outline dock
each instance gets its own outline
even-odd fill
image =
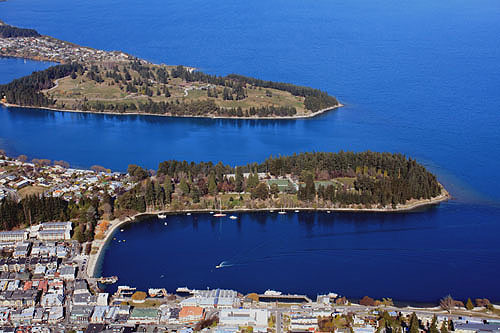
[[[258,294],[259,300],[261,302],[272,302],[293,303],[310,303],[313,301],[306,295],[299,295],[293,294],[295,295],[287,294],[289,295],[265,294]]]

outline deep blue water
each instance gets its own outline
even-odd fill
[[[434,300],[451,291],[455,294],[486,296],[500,300],[500,290],[496,277],[500,271],[500,258],[494,237],[499,234],[500,140],[500,65],[500,2],[493,0],[398,1],[386,0],[370,3],[358,0],[348,2],[283,0],[246,2],[168,1],[155,0],[145,3],[134,1],[27,1],[0,2],[0,19],[12,24],[34,28],[45,34],[96,48],[119,49],[158,63],[191,65],[214,74],[238,73],[321,88],[338,97],[347,106],[311,120],[270,121],[183,119],[152,117],[91,115],[20,109],[0,109],[0,147],[15,155],[66,160],[76,166],[102,165],[124,171],[130,162],[153,168],[166,159],[222,161],[232,165],[264,159],[270,155],[316,150],[368,150],[402,152],[425,164],[454,195],[455,200],[430,211],[416,214],[379,215],[359,214],[322,217],[312,228],[356,229],[395,226],[399,231],[354,234],[340,237],[352,260],[342,261],[342,265],[323,273],[318,267],[329,267],[329,261],[339,260],[334,254],[300,254],[301,262],[311,259],[306,273],[298,270],[296,279],[289,274],[291,256],[272,260],[274,269],[265,274],[259,271],[270,263],[251,263],[241,268],[241,274],[234,268],[210,274],[200,265],[185,267],[176,260],[167,285],[179,276],[180,284],[232,287],[243,291],[271,287],[309,293],[334,289],[351,296],[392,294],[397,298]],[[250,214],[241,223],[249,228],[244,234],[248,247],[273,238],[273,233],[284,232],[299,240],[288,245],[289,252],[309,246],[303,223],[287,216],[286,228],[269,216],[266,223],[251,223],[256,217]],[[212,266],[220,257],[199,239],[211,229],[211,224],[200,218],[198,230],[193,232],[190,222],[173,235],[183,242],[178,250],[182,253],[197,253]],[[158,270],[140,279],[124,269],[119,257],[120,249],[112,245],[104,262],[104,273],[120,271],[121,280],[160,285]],[[48,65],[0,58],[0,83]],[[170,233],[164,232],[164,245],[154,242],[133,246],[127,240],[127,249],[141,253],[148,246],[156,245],[145,254],[169,250]],[[242,233],[225,228],[225,238],[238,239]],[[331,236],[323,240],[334,247],[339,237]],[[276,254],[283,246],[277,243],[266,250]],[[150,228],[145,224],[132,232],[140,235]],[[348,250],[365,247],[371,250],[363,252]]]
[[[135,224],[130,224],[114,234],[105,253],[102,272],[104,276],[119,275],[121,285],[133,285],[143,289],[161,286],[173,291],[178,287],[187,285],[191,288],[231,288],[244,292],[263,292],[269,288],[285,292],[302,293],[310,295],[332,291],[352,297],[390,297],[400,301],[432,302],[449,293],[458,299],[479,296],[500,300],[500,288],[496,282],[499,270],[498,219],[500,209],[486,206],[467,205],[451,202],[438,207],[408,214],[292,213],[285,215],[260,213],[242,214],[237,222],[224,218],[215,218],[208,214],[166,217],[167,226],[155,217]],[[222,262],[223,268],[215,269]]]

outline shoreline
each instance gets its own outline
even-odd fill
[[[0,105],[9,108],[17,108],[40,109],[51,111],[81,113],[94,114],[128,116],[157,116],[161,117],[184,118],[195,118],[218,119],[230,119],[253,120],[287,120],[306,119],[313,118],[329,111],[346,106],[344,104],[340,103],[335,106],[322,109],[307,115],[275,117],[277,116],[269,117],[242,117],[216,116],[182,115],[160,114],[133,112],[128,113],[110,112],[85,111],[81,110],[61,109],[47,107],[27,106],[12,104],[0,101]]]
[[[105,237],[101,240],[94,240],[91,244],[91,249],[97,248],[97,253],[89,255],[86,271],[88,277],[95,278],[96,270],[102,254],[110,238],[117,229],[124,224],[136,222],[137,218],[144,216],[148,216],[161,214],[174,215],[179,215],[187,213],[208,213],[215,210],[211,209],[184,209],[186,210],[172,211],[160,210],[156,211],[137,213],[133,216],[129,216],[123,220],[115,219],[109,222],[111,225],[105,233]],[[442,191],[439,196],[428,199],[419,200],[416,202],[406,204],[396,208],[322,208],[324,207],[317,208],[307,207],[309,208],[298,207],[284,208],[283,210],[289,212],[295,212],[296,209],[300,212],[328,212],[326,211],[337,212],[366,213],[394,213],[409,212],[416,209],[436,205],[447,200],[451,199],[451,195],[442,186]],[[232,209],[221,210],[225,213],[241,213],[264,212],[277,211],[281,209],[277,208],[238,208]]]

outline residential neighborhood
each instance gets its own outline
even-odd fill
[[[83,195],[101,197],[106,193],[113,197],[120,191],[124,191],[132,188],[135,184],[126,174],[117,172],[112,172],[101,167],[94,167],[94,170],[77,169],[49,163],[45,160],[37,160],[30,162],[24,162],[18,159],[4,157],[0,159],[0,201],[7,197],[16,200],[31,194],[43,195],[49,197],[60,197],[67,201],[73,200],[77,200]]]
[[[116,62],[131,60],[135,58],[119,51],[108,51],[98,50],[87,47],[83,47],[47,36],[41,36],[37,37],[22,37],[0,38],[0,56],[9,57],[14,57],[30,59],[57,62],[61,63],[80,62],[109,61]]]

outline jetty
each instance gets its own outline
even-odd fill
[[[285,295],[276,293],[276,294],[265,293],[263,294],[258,294],[259,300],[261,302],[272,302],[293,303],[312,303],[312,301],[307,295],[287,294]]]

